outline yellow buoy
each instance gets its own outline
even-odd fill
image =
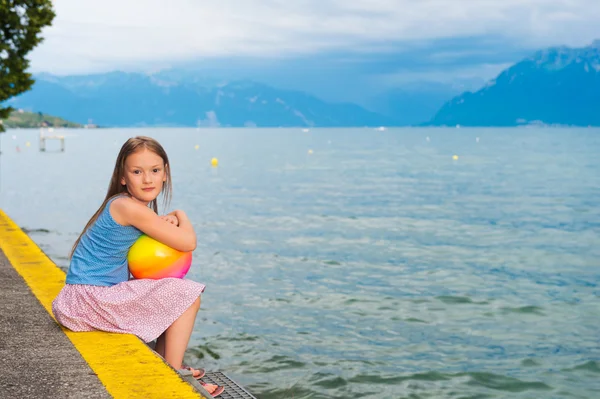
[[[308,154],[313,154],[313,150],[311,149],[309,149],[308,152]]]
[[[211,160],[211,164],[213,167],[217,167],[218,165],[218,159],[216,158],[212,158]]]
[[[453,157],[453,160],[458,160],[459,156],[458,158],[458,155],[453,155],[452,159]]]
[[[27,143],[26,141],[26,146],[29,147],[31,145],[29,141]]]
[[[199,145],[195,145],[194,149],[195,148],[197,151],[199,149]]]

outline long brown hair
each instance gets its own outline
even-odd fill
[[[138,151],[146,149],[161,157],[163,161],[167,178],[163,185],[161,193],[163,194],[163,207],[168,206],[172,193],[171,176],[168,157],[164,149],[155,139],[144,136],[139,136],[128,139],[123,145],[116,160],[115,168],[112,175],[107,193],[103,203],[87,223],[82,232],[74,244],[71,250],[70,257],[71,258],[84,233],[93,225],[111,198],[124,193],[128,193],[127,187],[121,184],[121,180],[124,175],[126,159],[132,154]],[[155,213],[158,213],[157,198],[148,203]]]

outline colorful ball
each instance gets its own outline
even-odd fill
[[[146,235],[142,235],[137,239],[128,252],[128,261],[130,273],[137,279],[158,279],[170,277],[183,278],[187,273],[191,265],[192,257],[192,252],[182,252],[172,248]]]

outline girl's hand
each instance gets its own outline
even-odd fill
[[[165,220],[165,221],[174,225],[179,226],[179,222],[178,217],[172,214],[167,214],[169,215],[160,216],[161,219]]]
[[[182,220],[188,220],[188,218],[186,214],[183,210],[174,210],[167,215],[170,215],[175,216],[178,220],[179,223]]]

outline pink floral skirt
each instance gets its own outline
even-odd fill
[[[157,280],[145,279],[127,281],[111,286],[100,286],[73,284],[65,285],[53,302],[52,307],[53,314],[59,323],[70,330],[80,332],[98,330],[117,333],[127,333],[136,335],[145,342],[150,342],[157,338],[176,320],[183,314],[204,291],[206,285],[189,280],[174,278],[166,278]]]

